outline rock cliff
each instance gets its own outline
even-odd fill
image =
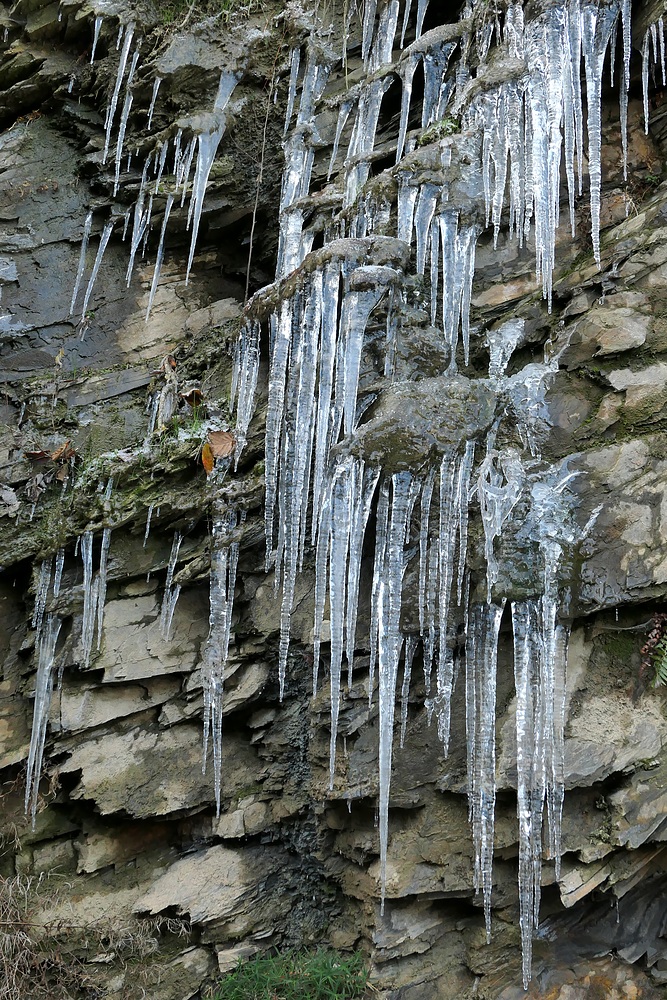
[[[248,315],[258,324],[337,262],[354,260],[357,303],[371,296],[359,362],[360,423],[333,443],[336,461],[363,460],[395,476],[463,447],[506,420],[505,461],[520,452],[575,473],[568,486],[574,539],[563,570],[559,616],[570,632],[565,703],[562,864],[543,860],[541,920],[533,943],[530,997],[658,997],[667,978],[667,722],[664,687],[655,686],[667,591],[667,192],[660,38],[662,3],[633,3],[625,180],[619,116],[622,28],[616,33],[616,88],[609,86],[609,53],[602,86],[600,262],[594,258],[588,155],[572,236],[565,187],[555,239],[551,303],[535,277],[535,229],[521,243],[501,202],[486,218],[475,101],[525,72],[524,62],[503,50],[508,4],[407,8],[403,41],[389,39],[392,80],[367,64],[366,20],[347,4],[321,4],[315,12],[267,2],[239,10],[101,2],[18,0],[0,13],[0,409],[1,788],[0,997],[89,996],[191,1000],[242,959],[271,948],[322,944],[366,952],[379,993],[395,1000],[523,997],[518,888],[516,689],[509,604],[498,615],[492,940],[488,945],[468,815],[464,669],[453,693],[448,756],[428,700],[420,645],[411,675],[401,659],[386,863],[380,863],[379,694],[369,703],[374,553],[369,534],[361,551],[356,653],[341,694],[337,739],[330,722],[333,615],[328,601],[321,621],[319,691],[312,697],[316,557],[308,537],[292,601],[289,651],[281,641],[281,599],[265,566],[266,418],[271,406],[271,353],[265,332],[257,348],[257,392],[244,421],[232,404],[235,346]],[[442,187],[476,241],[469,314],[470,354],[442,339],[425,247],[395,226],[404,177]],[[536,563],[529,510],[517,499],[507,528],[490,551],[479,500],[471,495],[466,565],[472,593],[520,603],[535,596]],[[294,199],[311,239],[304,257],[290,269],[283,169],[292,133],[303,137],[313,179]],[[417,104],[429,100],[427,56],[462,43],[476,35],[469,82],[458,80],[455,113],[437,114],[455,70],[441,64],[434,123],[421,120]],[[373,75],[382,82],[375,141],[352,157],[353,103]],[[419,634],[419,527],[406,560],[401,629]],[[330,70],[314,93],[309,125],[299,133],[293,88],[307,91],[305,53]],[[220,716],[210,680],[211,636],[231,627]],[[354,232],[346,185],[364,163],[367,232]],[[212,745],[222,725],[218,816]],[[495,373],[488,360],[512,332],[516,338]],[[208,770],[202,774],[203,719],[212,722]],[[517,413],[527,413],[540,442],[522,438]],[[558,5],[525,4],[526,22]],[[465,638],[459,630],[450,643],[460,665]],[[401,321],[392,343],[388,298]]]

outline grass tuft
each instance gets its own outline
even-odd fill
[[[300,951],[290,951],[276,956],[259,956],[240,965],[215,987],[211,995],[211,1000],[353,1000],[364,996],[368,982],[368,974],[364,966],[364,957],[358,953],[345,956],[333,951],[318,950],[314,952]]]

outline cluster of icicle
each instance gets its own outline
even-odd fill
[[[57,612],[57,599],[60,592],[66,553],[64,548],[59,548],[55,556],[42,560],[36,582],[32,626],[35,630],[35,647],[37,663],[33,716],[25,792],[25,808],[35,823],[49,710],[54,684],[54,672],[56,660],[56,648],[62,625],[62,618]],[[90,666],[93,651],[101,650],[112,528],[104,527],[101,534],[98,567],[95,571],[93,556],[95,538],[93,530],[87,529],[77,540],[73,555],[81,554],[82,570],[82,595],[83,599],[79,661],[84,670]],[[176,530],[167,566],[165,586],[159,622],[160,633],[165,640],[169,640],[173,616],[180,592],[180,585],[173,582],[182,539],[182,534]],[[114,484],[110,479],[105,487],[100,483],[100,493],[104,488],[104,500],[108,505]],[[148,537],[150,518],[149,513],[144,542]],[[61,681],[62,665],[58,675]]]
[[[362,546],[373,507],[376,523],[371,604],[369,699],[373,697],[376,668],[379,694],[379,815],[382,895],[385,889],[389,793],[397,677],[403,660],[401,742],[405,734],[411,668],[418,641],[422,646],[428,712],[436,715],[445,754],[449,746],[451,699],[459,668],[454,639],[458,622],[464,628],[468,788],[475,857],[475,888],[483,893],[487,935],[490,931],[495,789],[495,705],[497,644],[505,600],[497,595],[499,570],[494,547],[518,502],[523,499],[528,534],[538,553],[536,596],[511,603],[514,649],[520,859],[519,884],[524,986],[530,980],[532,936],[538,924],[543,850],[559,868],[563,778],[563,741],[567,628],[558,622],[562,565],[578,536],[568,505],[569,470],[545,467],[540,458],[544,393],[557,358],[506,377],[505,368],[522,334],[521,322],[507,323],[490,343],[489,382],[513,401],[513,414],[528,457],[511,448],[496,448],[498,420],[492,428],[475,472],[475,442],[444,454],[437,469],[387,474],[335,446],[353,435],[363,412],[357,401],[360,356],[370,314],[387,299],[387,376],[392,377],[397,326],[392,317],[392,296],[400,298],[401,269],[395,259],[364,266],[354,256],[377,233],[387,234],[393,206],[367,187],[382,99],[396,74],[404,86],[397,147],[397,238],[416,249],[416,272],[430,275],[432,322],[440,324],[453,372],[459,337],[467,363],[470,299],[479,224],[462,223],[445,185],[415,182],[400,161],[416,144],[408,134],[412,81],[420,60],[424,70],[423,128],[442,119],[450,107],[462,111],[464,129],[479,132],[487,220],[497,240],[508,185],[510,230],[521,242],[533,229],[538,277],[550,303],[563,151],[573,229],[575,193],[581,191],[584,156],[588,159],[594,255],[599,262],[599,242],[602,70],[608,48],[615,54],[618,26],[622,30],[621,117],[623,159],[627,163],[627,107],[631,42],[629,0],[556,2],[525,25],[521,3],[508,3],[503,30],[493,20],[472,35],[473,4],[464,9],[459,32],[441,28],[421,35],[427,3],[419,1],[417,37],[391,65],[398,27],[399,3],[364,4],[362,54],[369,76],[342,96],[329,173],[332,177],[347,119],[357,109],[339,181],[340,209],[324,227],[325,251],[333,240],[350,243],[348,259],[312,251],[315,228],[305,226],[316,143],[314,113],[332,67],[314,45],[308,49],[298,110],[294,112],[301,53],[293,50],[290,71],[277,276],[268,322],[271,358],[266,435],[266,514],[267,568],[274,566],[277,592],[281,588],[280,691],[284,688],[295,581],[309,536],[315,552],[314,686],[317,680],[326,604],[330,623],[331,743],[330,783],[333,788],[343,660],[352,682]],[[262,316],[268,295],[262,291],[249,305],[236,359],[237,459],[244,446],[254,407]],[[485,536],[487,601],[472,600],[466,565],[468,506],[474,497],[479,504]],[[469,90],[473,44],[480,64],[488,57],[494,29],[504,56],[518,67],[501,84]],[[402,579],[416,544],[419,560],[419,636],[401,633]],[[581,87],[582,60],[587,90],[586,149]],[[306,274],[296,289],[286,280],[298,268]],[[447,70],[457,43],[461,53],[454,73]],[[411,4],[406,4],[400,38],[402,48]],[[547,839],[541,835],[546,810]]]
[[[423,66],[422,130],[451,114],[460,115],[464,130],[478,135],[486,217],[497,238],[509,188],[509,230],[520,242],[533,231],[537,273],[550,302],[563,153],[573,228],[575,194],[581,191],[584,156],[588,162],[594,254],[599,259],[602,70],[608,48],[615,53],[619,25],[623,36],[620,94],[623,157],[627,160],[627,109],[630,55],[630,0],[564,0],[551,4],[526,24],[521,3],[507,3],[502,30],[498,18],[480,22],[480,3],[466,3],[459,24],[422,31],[429,0],[418,0],[415,38],[406,46],[412,3],[395,1],[364,0],[361,53],[367,76],[342,94],[328,174],[335,178],[331,217],[308,225],[312,173],[319,141],[316,115],[335,60],[314,43],[293,50],[289,75],[276,283],[250,300],[237,347],[233,391],[237,413],[236,461],[242,452],[254,410],[263,326],[268,328],[271,354],[266,435],[266,514],[267,570],[272,567],[281,601],[280,692],[284,690],[296,580],[308,546],[315,552],[314,688],[328,602],[331,652],[331,787],[333,782],[344,660],[352,681],[362,550],[369,523],[375,521],[374,569],[370,614],[370,700],[378,677],[381,883],[384,900],[392,749],[398,676],[402,661],[401,743],[405,735],[411,667],[421,642],[428,703],[446,754],[450,739],[451,699],[461,663],[454,644],[458,626],[464,632],[468,789],[475,858],[475,888],[482,891],[488,933],[490,928],[495,792],[495,703],[497,644],[505,604],[497,547],[517,505],[523,503],[528,535],[538,554],[536,596],[513,604],[520,860],[519,878],[524,984],[530,979],[531,941],[539,917],[543,813],[547,819],[546,853],[558,863],[563,792],[563,739],[567,630],[558,620],[562,566],[577,536],[568,507],[568,468],[546,468],[540,457],[544,393],[558,360],[545,360],[508,378],[505,369],[523,331],[519,320],[490,335],[489,383],[508,400],[526,454],[498,445],[499,419],[483,442],[470,441],[443,454],[435,468],[386,473],[339,444],[352,439],[364,412],[357,395],[362,351],[371,317],[386,316],[386,378],[393,378],[407,247],[415,247],[417,272],[430,278],[430,321],[439,325],[453,373],[460,339],[468,363],[470,301],[480,223],[463,217],[443,182],[416,181],[409,160],[418,138],[409,132],[414,75]],[[224,127],[220,116],[215,126],[184,143],[181,133],[146,159],[132,216],[128,284],[137,251],[148,239],[154,199],[163,177],[174,175],[163,218],[149,307],[155,296],[170,210],[191,182],[189,274],[207,183]],[[237,516],[215,501],[211,549],[210,630],[204,658],[205,754],[213,743],[216,803],[220,809],[223,684],[230,637],[238,551]],[[396,78],[403,87],[396,153],[397,206],[369,183],[383,98]],[[134,25],[117,40],[121,58],[106,121],[105,160],[123,83],[126,91],[116,140],[115,183],[118,187],[138,46],[130,59]],[[478,503],[485,535],[486,601],[473,588],[466,566],[469,503]],[[402,634],[403,575],[414,553],[419,559],[419,634]],[[48,691],[59,621],[47,615],[39,637],[38,689]],[[90,564],[85,572],[91,595],[84,611],[84,653],[92,649],[95,613],[100,624],[101,563],[96,593]],[[35,707],[30,794],[35,795],[46,722],[43,697]],[[181,539],[175,535],[160,623],[167,636],[179,588],[172,583]],[[664,74],[664,34],[661,21],[649,29],[644,46],[645,106],[651,46]],[[487,82],[473,71],[497,51],[506,63],[501,82]],[[84,316],[113,224],[110,220],[102,233],[82,309]],[[71,309],[74,313],[93,221],[88,215]],[[224,74],[214,109],[224,110],[238,77]],[[340,145],[349,120],[353,121],[343,163],[339,162]],[[586,148],[581,83],[582,62],[587,93]],[[452,149],[443,143],[440,163],[446,177]],[[160,82],[156,78],[148,116],[151,120]],[[321,228],[325,249],[312,251]]]
[[[25,806],[35,824],[47,724],[54,683],[54,672],[56,660],[56,648],[62,625],[62,619],[55,610],[47,610],[59,597],[65,558],[65,549],[60,547],[55,556],[42,561],[37,579],[35,601],[32,625],[35,630],[35,645],[37,664],[33,715],[26,781]],[[112,529],[104,528],[102,535],[98,572],[93,572],[93,532],[89,530],[83,533],[77,541],[77,550],[80,545],[83,568],[83,605],[80,662],[85,669],[89,666],[97,631],[97,650],[101,645],[103,620],[106,596],[108,555]]]
[[[154,200],[160,191],[167,191],[146,314],[147,321],[153,305],[163,261],[165,236],[174,204],[184,205],[189,190],[190,196],[186,229],[191,231],[186,278],[187,283],[192,266],[209,175],[224,131],[224,112],[239,77],[238,73],[222,72],[214,104],[210,128],[193,135],[185,142],[181,128],[171,140],[157,144],[144,160],[136,200],[132,209],[124,212],[122,238],[125,242],[131,220],[130,245],[126,281],[129,288],[137,253],[141,247],[144,255],[151,230]],[[135,80],[139,63],[141,39],[137,40],[130,58],[136,24],[132,22],[119,28],[116,47],[120,52],[117,72],[105,119],[105,139],[102,162],[106,163],[112,142],[112,135],[121,92],[124,85],[124,98],[119,119],[115,150],[113,192],[114,198],[119,188],[126,144],[126,132],[133,101],[132,85]],[[93,290],[105,252],[117,220],[113,217],[104,224],[80,311],[81,318],[85,319]],[[85,219],[78,268],[70,306],[70,316],[74,313],[86,266],[88,245],[93,223],[93,211]],[[161,80],[156,76],[148,109],[146,127],[150,131]],[[102,17],[97,17],[95,23],[92,61],[100,32]],[[130,173],[133,153],[128,152],[125,170]]]

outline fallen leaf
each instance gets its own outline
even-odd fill
[[[75,455],[75,450],[71,445],[69,438],[50,455],[51,459],[56,462],[63,461],[67,461]]]
[[[41,449],[37,449],[24,452],[25,457],[35,461],[43,460],[51,458],[51,454]]]
[[[206,472],[207,476],[211,474],[214,468],[215,460],[212,449],[209,443],[205,442],[202,448],[201,456],[202,464]]]
[[[208,440],[214,458],[227,458],[233,453],[235,444],[235,439],[233,434],[228,431],[209,431]]]
[[[203,395],[200,388],[195,387],[179,394],[180,398],[187,402],[191,407],[200,406],[203,400]]]

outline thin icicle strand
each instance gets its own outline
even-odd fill
[[[70,305],[69,315],[71,316],[74,312],[76,301],[83,276],[85,268],[87,248],[93,220],[93,211],[89,210],[84,225],[82,237],[79,261],[75,282]]]
[[[169,639],[173,615],[180,591],[180,584],[172,585],[179,552],[182,541],[182,533],[175,531],[167,569],[165,587],[160,618],[160,633],[165,640]]]

